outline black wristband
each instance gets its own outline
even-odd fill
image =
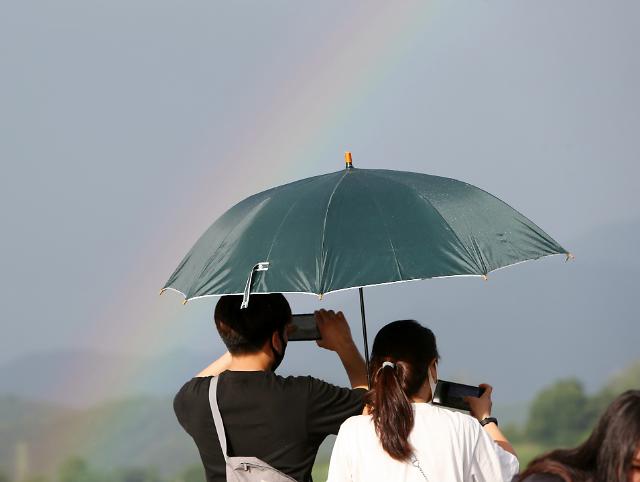
[[[498,422],[496,418],[494,417],[487,417],[480,421],[481,426],[485,427],[484,426],[490,423],[495,423],[497,427],[498,426]]]

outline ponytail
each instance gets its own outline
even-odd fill
[[[376,432],[383,448],[392,458],[401,461],[409,460],[413,450],[408,439],[414,424],[414,414],[412,405],[403,388],[402,381],[406,374],[408,368],[404,362],[387,363],[379,368],[373,382],[373,386],[369,394],[372,415]]]

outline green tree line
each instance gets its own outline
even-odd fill
[[[587,394],[582,383],[574,378],[560,380],[539,392],[530,406],[527,422],[521,427],[511,425],[504,429],[515,444],[534,443],[546,449],[575,446],[584,440],[591,432],[597,420],[614,398],[626,390],[640,388],[640,360],[622,372],[615,376],[599,391],[591,396]]]
[[[174,476],[169,478],[161,477],[154,468],[133,467],[129,468],[119,468],[111,470],[100,470],[93,467],[84,459],[77,457],[71,457],[61,464],[56,474],[50,477],[42,475],[32,476],[14,482],[204,482],[204,472],[201,465],[186,468]],[[0,471],[0,482],[11,482],[9,476],[4,472]]]

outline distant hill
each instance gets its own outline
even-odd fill
[[[179,426],[173,413],[171,399],[146,397],[101,404],[89,409],[66,409],[54,404],[30,401],[13,397],[1,397],[0,402],[0,466],[13,471],[18,444],[26,449],[30,474],[53,474],[63,461],[72,456],[82,457],[97,468],[132,467],[155,467],[162,475],[174,475],[188,465],[197,464],[199,460],[195,446]]]
[[[48,402],[27,400],[13,395],[0,396],[0,430],[4,430],[8,427],[19,425],[47,423],[51,419],[67,416],[71,411],[68,407]]]
[[[211,361],[207,355],[189,352],[185,350],[177,351],[153,358],[146,358],[81,350],[36,353],[13,360],[0,366],[0,395],[14,395],[25,399],[46,401],[79,408],[91,406],[101,402],[143,395],[168,396],[176,392],[183,383]]]

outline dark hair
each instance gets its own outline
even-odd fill
[[[283,335],[285,325],[291,321],[291,309],[285,297],[279,294],[251,294],[247,309],[240,309],[243,297],[239,295],[228,295],[222,296],[215,307],[214,318],[217,329],[224,343],[231,354],[239,355],[258,352],[275,331]]]
[[[379,331],[373,343],[370,370],[372,385],[367,395],[367,400],[374,423],[375,429],[383,448],[394,460],[405,461],[410,458],[412,451],[408,438],[414,424],[414,414],[410,398],[418,392],[427,378],[429,365],[435,359],[439,359],[434,333],[414,320],[399,320],[388,324]],[[395,367],[383,366],[384,361],[395,363]]]
[[[640,390],[629,390],[620,395],[612,402],[598,421],[592,433],[584,443],[574,449],[560,449],[552,451],[534,459],[523,473],[520,480],[530,475],[538,473],[548,473],[558,475],[568,482],[594,481],[599,482],[626,482],[635,452],[640,445]]]

